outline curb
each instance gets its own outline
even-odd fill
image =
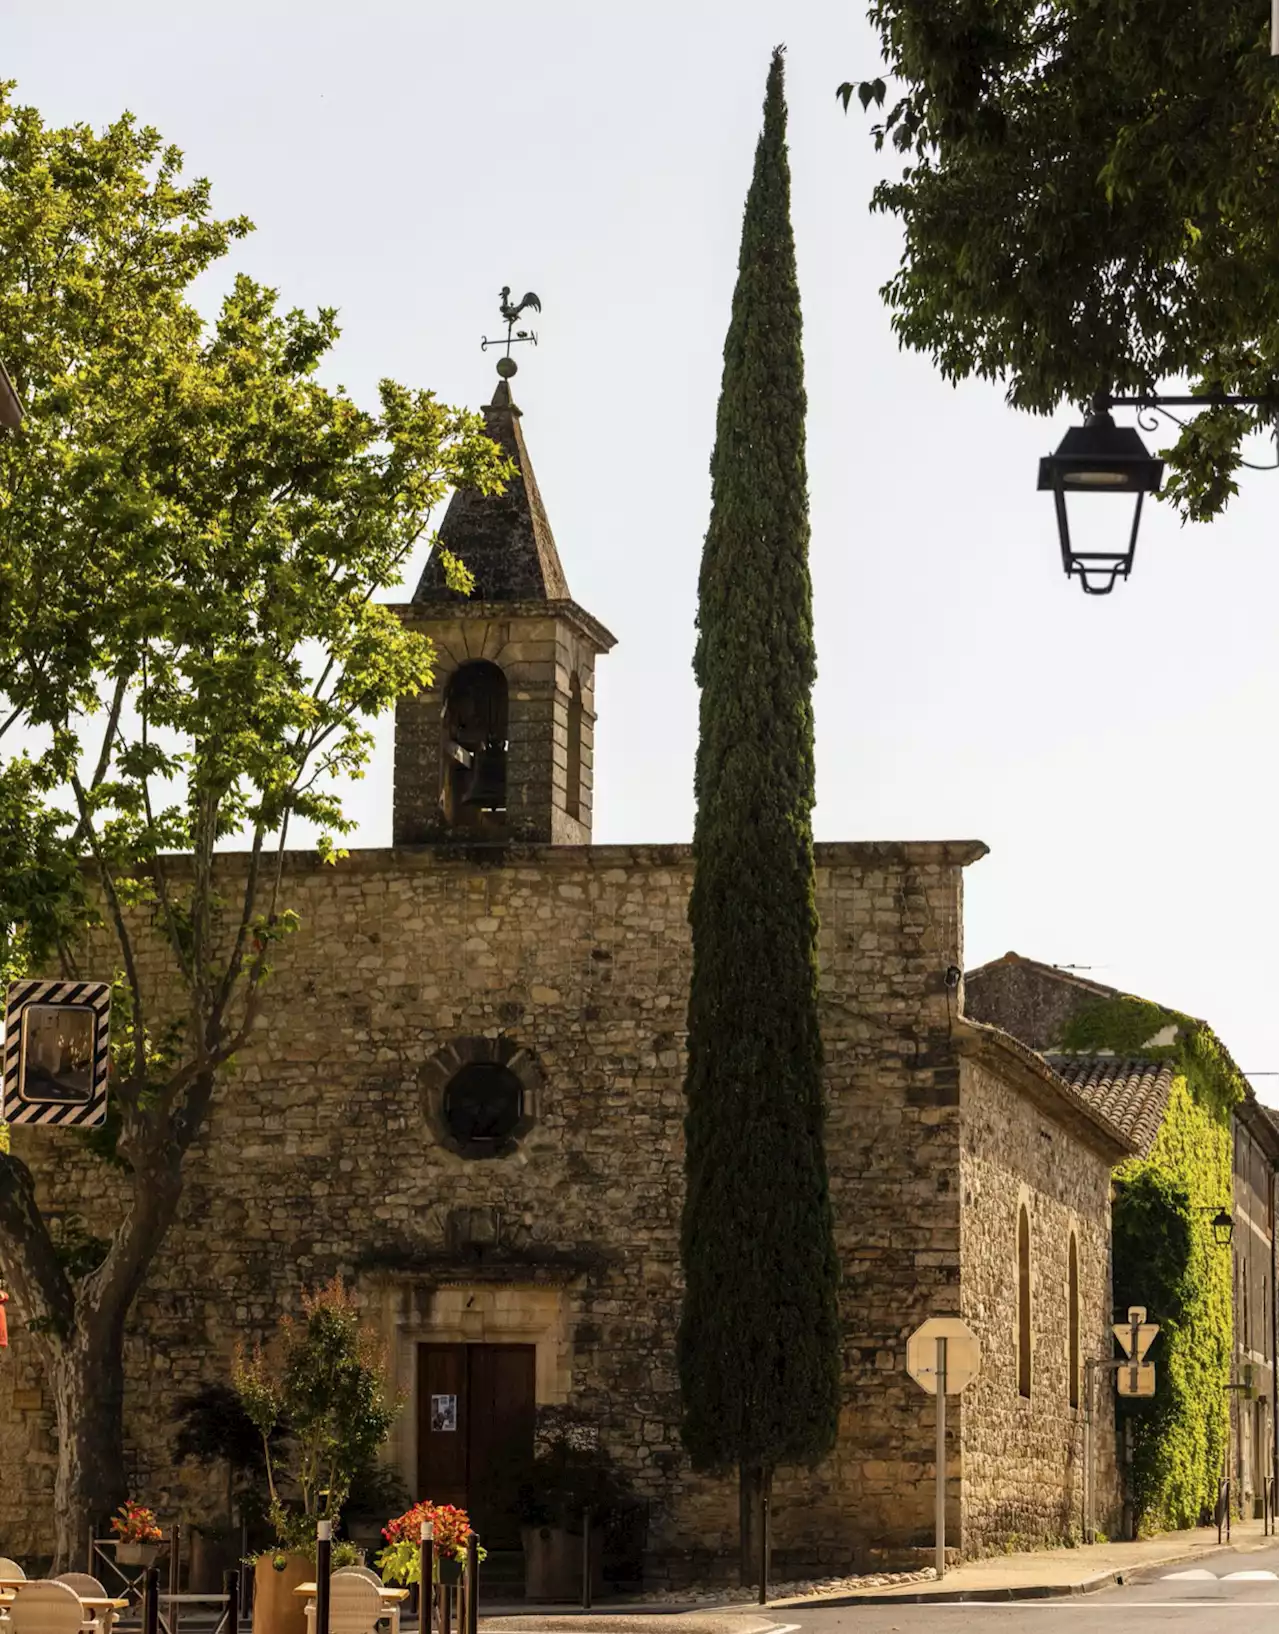
[[[1149,1574],[1174,1565],[1190,1564],[1229,1551],[1243,1553],[1261,1552],[1276,1546],[1276,1538],[1269,1538],[1249,1542],[1213,1544],[1128,1566],[1114,1567],[1072,1583],[1015,1585],[996,1587],[898,1593],[886,1592],[851,1592],[844,1595],[769,1603],[767,1610],[792,1612],[862,1605],[992,1603],[1077,1597],[1133,1582],[1147,1580]]]
[[[1047,1585],[1041,1584],[904,1593],[899,1594],[868,1592],[801,1602],[788,1602],[774,1609],[796,1612],[807,1609],[864,1605],[906,1605],[986,1602],[991,1603],[1062,1598],[1084,1595],[1127,1581],[1122,1570],[1105,1572],[1076,1583]]]

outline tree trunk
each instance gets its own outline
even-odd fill
[[[48,1376],[54,1399],[58,1441],[58,1459],[54,1490],[55,1536],[54,1573],[80,1568],[92,1522],[96,1532],[126,1497],[123,1461],[123,1336],[120,1322],[112,1322],[102,1311],[84,1311],[69,1342],[49,1342]]]

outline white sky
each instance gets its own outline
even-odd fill
[[[516,398],[573,595],[619,637],[598,671],[596,838],[605,842],[688,839],[697,699],[690,670],[697,567],[708,511],[708,463],[740,226],[771,46],[787,41],[794,216],[806,331],[813,570],[819,650],[817,836],[822,839],[982,837],[992,854],[967,873],[966,956],[970,965],[1015,949],[1208,1018],[1245,1070],[1277,1070],[1277,480],[1246,472],[1240,499],[1213,528],[1183,528],[1158,506],[1144,518],[1134,578],[1108,599],[1087,599],[1061,576],[1051,502],[1035,492],[1036,458],[1054,447],[1071,416],[1042,422],[1008,411],[997,386],[947,387],[923,358],[899,352],[877,292],[898,261],[898,227],[865,208],[875,179],[897,159],[876,154],[860,113],[840,114],[834,87],[879,67],[859,0],[688,0],[645,4],[308,0],[1,0],[5,72],[50,121],[104,123],[127,106],[186,150],[190,173],[212,177],[218,211],[250,214],[259,228],[228,264],[280,287],[287,304],[339,306],[344,332],[330,376],[367,402],[383,373],[474,405],[489,397],[496,376],[478,341],[497,332],[496,289],[537,290],[544,303],[539,349],[522,348]],[[376,765],[349,796],[366,846],[389,843],[389,730]],[[1258,1077],[1254,1087],[1274,1103],[1280,1079]]]

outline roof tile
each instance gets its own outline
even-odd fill
[[[1159,1131],[1166,1111],[1173,1075],[1173,1064],[1169,1061],[1116,1056],[1049,1054],[1045,1057],[1051,1066],[1090,1105],[1137,1143],[1144,1153],[1149,1150]]]

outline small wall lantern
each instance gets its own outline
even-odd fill
[[[1219,1246],[1229,1246],[1233,1237],[1234,1222],[1230,1214],[1225,1207],[1219,1207],[1214,1214],[1211,1225],[1215,1241]]]

